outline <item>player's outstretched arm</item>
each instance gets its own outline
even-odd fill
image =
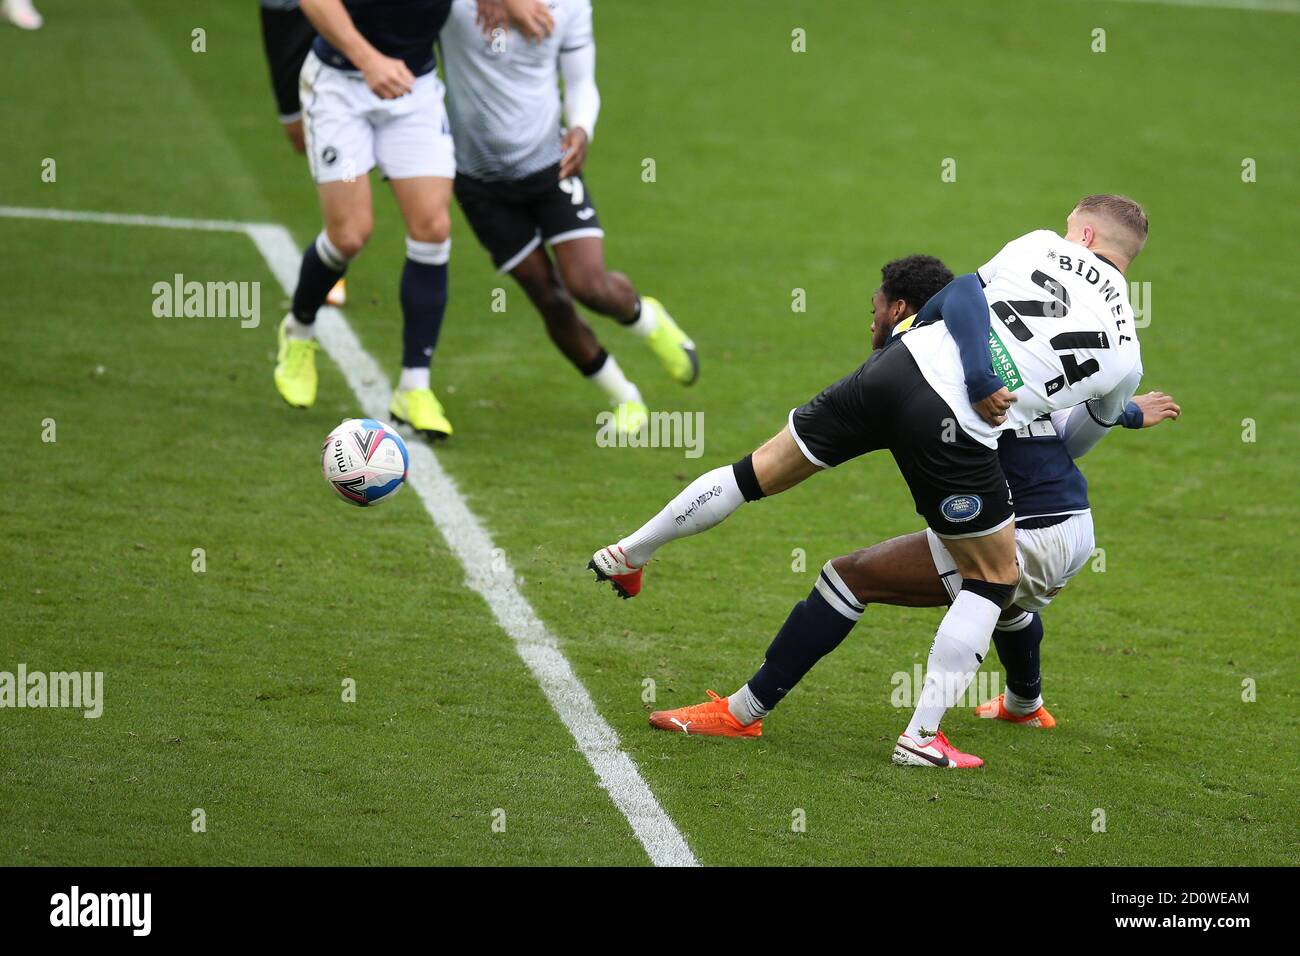
[[[414,84],[415,77],[403,61],[383,55],[358,31],[341,0],[301,0],[301,9],[321,36],[361,71],[368,87],[378,96],[385,99],[393,99],[409,93]]]
[[[922,317],[932,305],[940,310],[943,320],[959,349],[968,395],[975,410],[990,425],[1002,425],[1010,405],[1017,400],[992,370],[988,344],[990,326],[987,302],[978,276],[972,273],[956,277],[922,309]]]
[[[1109,432],[1110,427],[1099,423],[1091,413],[1085,403],[1053,415],[1068,452],[1074,460],[1083,457]],[[1121,417],[1115,424],[1131,429],[1150,428],[1164,421],[1177,419],[1181,413],[1181,409],[1172,397],[1163,392],[1153,391],[1144,395],[1136,396],[1128,402]]]

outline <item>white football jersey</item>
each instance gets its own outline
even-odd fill
[[[594,43],[590,0],[547,0],[555,25],[551,35],[538,43],[527,40],[516,30],[499,30],[486,38],[476,21],[478,5],[472,0],[455,0],[439,38],[458,170],[483,180],[518,180],[561,161],[561,102],[557,77],[560,52],[569,52]]]
[[[902,337],[929,384],[949,403],[966,433],[990,447],[996,447],[998,431],[1020,428],[1053,411],[1087,402],[1094,419],[1107,424],[1117,421],[1139,385],[1142,369],[1126,279],[1115,267],[1085,247],[1066,240],[1050,230],[1037,230],[1011,242],[977,271],[990,309],[989,347],[994,371],[1016,398],[1002,427],[990,426],[974,411],[967,392],[959,351],[943,321],[907,331]]]

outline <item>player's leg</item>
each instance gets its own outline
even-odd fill
[[[402,370],[390,410],[394,417],[432,439],[447,438],[454,430],[431,387],[430,364],[438,342],[448,300],[448,266],[451,246],[449,206],[452,184],[451,178],[425,176],[391,180],[390,184],[406,227],[406,255],[400,280],[400,299],[403,316]]]
[[[946,537],[945,542],[962,576],[962,586],[940,624],[930,648],[924,680],[914,712],[894,751],[894,762],[907,765],[953,767],[978,767],[984,761],[959,751],[950,744],[939,728],[943,717],[963,696],[987,654],[995,624],[1012,596],[1018,574],[1015,557],[1014,525],[1009,521],[989,533],[965,538]]]
[[[351,261],[363,248],[369,237],[373,223],[369,179],[362,177],[351,182],[339,181],[324,183],[317,187],[325,226],[304,252],[290,310],[280,326],[280,347],[275,376],[276,384],[284,400],[294,407],[310,407],[314,402],[317,390],[315,324],[317,314],[331,289],[342,277]]]
[[[595,553],[588,565],[599,581],[608,581],[622,598],[635,597],[641,590],[644,566],[659,548],[668,542],[700,533],[721,523],[743,504],[786,490],[820,470],[802,455],[787,429],[783,429],[758,450],[733,464],[719,467],[697,477],[636,531]]]
[[[998,719],[1026,726],[1048,729],[1055,726],[1055,720],[1043,703],[1040,651],[1043,634],[1041,613],[1079,571],[1092,559],[1095,546],[1092,515],[1086,512],[1046,522],[1041,518],[1026,519],[1034,527],[1017,527],[1017,548],[1021,574],[1012,605],[1002,613],[992,638],[1006,675],[1004,694],[975,708],[977,716]]]
[[[390,101],[372,97],[375,114],[375,152],[378,165],[388,177],[406,227],[406,255],[400,281],[400,298],[403,315],[402,372],[388,413],[432,440],[451,436],[453,429],[430,384],[430,363],[435,352],[448,300],[448,266],[451,249],[449,206],[455,172],[454,151],[443,100],[443,86],[434,72],[418,76],[410,94]]]
[[[976,707],[975,715],[982,718],[997,719],[1025,726],[1047,729],[1055,727],[1055,720],[1044,706],[1041,691],[1040,647],[1044,632],[1040,614],[1013,605],[1003,611],[995,628],[993,641],[1005,674],[1005,690],[1003,694]]]
[[[607,269],[604,252],[603,233],[594,203],[580,174],[558,181],[550,169],[542,173],[544,186],[535,193],[530,204],[545,241],[551,245],[561,277],[572,296],[589,309],[612,318],[643,339],[672,378],[683,384],[692,384],[700,374],[698,356],[694,343],[680,328],[658,300],[649,296],[640,296],[627,275]]]
[[[600,580],[610,580],[620,597],[632,597],[641,590],[643,566],[663,544],[713,528],[746,502],[782,492],[824,468],[831,467],[882,446],[882,437],[876,433],[887,415],[870,411],[865,381],[866,370],[877,360],[875,355],[860,368],[791,412],[787,426],[752,454],[729,466],[723,466],[698,477],[634,533],[595,553],[588,565]]]
[[[942,606],[949,598],[935,570],[924,531],[896,538],[834,559],[823,566],[807,598],[796,604],[766,651],[764,662],[750,680],[726,698],[715,697],[705,704],[651,714],[650,725],[663,730],[726,736],[756,736],[759,732],[760,720],[773,710],[816,663],[842,643],[871,602],[916,607]]]
[[[625,375],[615,358],[602,345],[591,328],[579,315],[569,294],[544,248],[536,246],[510,272],[543,318],[549,336],[558,349],[582,375],[602,390],[614,408],[616,426],[621,433],[636,433],[648,423],[649,412],[638,389]]]
[[[973,767],[983,765],[981,759],[959,752],[940,731],[940,719],[965,691],[987,653],[995,623],[1011,599],[1018,576],[1011,496],[995,449],[975,440],[957,427],[952,409],[929,385],[903,342],[885,347],[879,369],[888,398],[879,412],[888,416],[893,430],[890,447],[920,514],[935,533],[942,537],[963,581],[931,644],[925,679],[913,717],[895,747],[893,758],[899,764],[947,767]]]
[[[300,88],[304,111],[304,129],[310,168],[317,187],[324,227],[304,251],[290,311],[281,324],[275,383],[284,400],[295,407],[308,407],[315,402],[317,384],[314,323],[327,295],[368,241],[374,224],[368,173],[374,164],[373,131],[355,91],[356,84],[337,71],[324,66],[315,56],[309,54],[300,74]]]

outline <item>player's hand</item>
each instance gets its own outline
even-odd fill
[[[559,176],[561,180],[581,172],[586,159],[588,144],[588,136],[586,130],[580,127],[575,127],[566,132],[562,141],[563,154],[560,166]]]
[[[409,93],[414,86],[415,77],[403,61],[376,53],[374,58],[361,67],[362,74],[369,89],[376,95],[383,99],[394,99]]]
[[[508,17],[502,0],[478,0],[476,7],[476,22],[484,36],[490,38],[493,31],[508,26]]]
[[[1177,419],[1181,413],[1181,409],[1169,395],[1155,390],[1144,395],[1134,397],[1133,401],[1141,410],[1143,414],[1142,428],[1148,428],[1168,419]]]
[[[1005,422],[1008,410],[1017,399],[1005,386],[978,402],[973,403],[973,407],[983,420],[992,426],[999,426]]]
[[[546,4],[540,0],[501,0],[512,24],[530,41],[539,41],[545,39],[551,34],[554,28],[554,19]]]

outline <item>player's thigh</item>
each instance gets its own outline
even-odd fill
[[[785,491],[819,471],[820,467],[809,460],[801,450],[788,428],[783,428],[753,453],[752,462],[759,485],[764,494],[769,496]]]
[[[420,176],[411,178],[390,180],[390,185],[406,227],[407,235],[418,242],[441,242],[449,238],[450,230],[449,206],[453,179],[434,176]]]
[[[538,244],[513,267],[509,273],[526,293],[531,301],[549,317],[556,299],[564,297],[566,293],[554,266],[544,248]]]
[[[318,184],[317,190],[326,233],[344,255],[350,257],[356,255],[367,241],[373,228],[373,212],[370,179],[364,176],[353,180],[339,180]]]
[[[950,595],[944,586],[932,555],[926,532],[917,532],[888,540],[834,559],[832,565],[859,602],[911,607],[927,607],[942,606],[950,601]]]
[[[541,246],[540,231],[524,203],[519,203],[513,183],[487,182],[458,172],[454,182],[454,193],[464,215],[478,241],[488,252],[494,265],[500,272],[511,273]]]
[[[312,53],[307,56],[299,75],[299,86],[306,151],[312,176],[317,185],[335,182],[348,182],[363,179],[375,163],[375,132],[368,115],[368,102],[362,94],[369,94],[364,85],[325,65]]]
[[[603,237],[595,235],[584,235],[567,238],[551,246],[551,251],[565,286],[581,300],[589,288],[603,281],[606,271]],[[545,230],[542,237],[545,241]]]
[[[1009,523],[983,534],[955,537],[941,536],[959,572],[964,579],[982,580],[993,583],[1015,585],[1020,577],[1016,557],[1015,524]]]
[[[431,177],[451,181],[455,176],[454,146],[443,101],[443,87],[436,74],[430,73],[417,78],[411,93],[391,100],[373,100],[370,114],[375,127],[375,160],[384,173],[392,181]]]

